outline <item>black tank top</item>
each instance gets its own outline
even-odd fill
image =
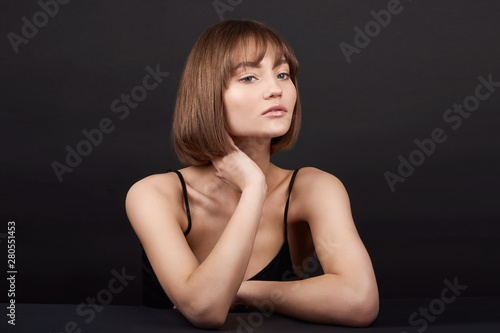
[[[293,268],[290,252],[287,234],[287,216],[290,197],[296,175],[300,168],[293,171],[288,190],[288,195],[284,211],[284,242],[277,255],[271,261],[271,262],[258,273],[248,280],[273,281],[287,281],[298,280]],[[164,292],[154,273],[147,257],[143,249],[142,253],[143,263],[143,304],[149,306],[165,308],[173,306]],[[182,186],[184,201],[188,222],[188,227],[184,233],[185,237],[189,234],[192,224],[186,186],[183,176],[178,170],[169,170],[166,172],[175,172],[178,176]]]

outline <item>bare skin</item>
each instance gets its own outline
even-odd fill
[[[225,106],[229,116],[230,135],[234,142],[236,151],[203,167],[190,167],[180,170],[186,181],[193,224],[188,237],[183,236],[188,224],[183,204],[181,185],[176,175],[172,173],[150,176],[136,183],[129,191],[126,204],[129,219],[143,246],[162,286],[179,311],[197,327],[214,328],[222,325],[231,307],[237,304],[252,306],[269,301],[274,311],[309,321],[354,326],[368,326],[378,314],[378,291],[370,259],[357,233],[351,214],[348,196],[341,182],[332,175],[314,168],[303,168],[298,173],[290,200],[288,215],[288,236],[293,263],[300,268],[316,250],[325,275],[298,281],[247,281],[272,260],[283,244],[283,214],[292,171],[279,168],[270,162],[270,139],[283,134],[288,130],[295,101],[294,88],[286,78],[287,64],[273,68],[273,58],[267,55],[258,68],[244,68],[232,77],[224,97]],[[284,118],[262,118],[262,109],[278,103],[289,110]],[[298,269],[299,276],[304,272]]]

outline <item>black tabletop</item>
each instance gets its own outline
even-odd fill
[[[458,298],[450,305],[427,299],[381,300],[379,317],[369,328],[353,328],[329,325],[313,324],[257,309],[230,313],[224,326],[216,331],[249,333],[260,332],[305,332],[309,333],[330,332],[393,332],[397,333],[468,332],[500,332],[500,298],[490,297],[486,298]],[[176,310],[164,310],[140,306],[96,305],[92,307],[75,304],[16,304],[15,313],[15,326],[8,324],[9,316],[3,318],[1,326],[8,329],[0,332],[46,332],[50,333],[115,332],[126,333],[145,332],[149,333],[162,332],[207,332],[193,326]],[[3,303],[1,308],[6,309],[7,304]]]

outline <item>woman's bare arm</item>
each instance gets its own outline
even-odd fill
[[[181,313],[196,326],[206,328],[214,328],[223,324],[233,300],[243,280],[251,254],[262,211],[267,188],[264,177],[260,169],[243,153],[239,151],[213,163],[217,168],[217,175],[226,182],[241,189],[241,196],[238,205],[218,241],[206,259],[200,264],[191,250],[184,236],[179,223],[182,204],[180,197],[178,180],[176,175],[151,176],[135,184],[128,193],[126,203],[127,214],[132,225],[142,244],[161,285]],[[170,183],[158,186],[159,177],[169,177],[160,180]]]
[[[358,235],[352,219],[348,196],[341,182],[332,175],[313,168],[306,168],[298,175],[292,194],[297,196],[293,203],[299,206],[301,217],[308,221],[315,246],[315,249],[325,274],[320,276],[298,281],[281,282],[257,281],[247,281],[243,283],[237,295],[236,302],[252,306],[259,306],[304,320],[316,322],[356,326],[368,326],[378,315],[378,290],[370,258]]]

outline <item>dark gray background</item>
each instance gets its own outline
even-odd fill
[[[224,12],[223,19],[247,18],[262,21],[278,31],[293,46],[301,66],[298,79],[303,110],[303,128],[295,149],[275,155],[274,162],[287,169],[312,165],[338,176],[348,190],[357,227],[373,261],[382,298],[440,297],[444,279],[455,279],[468,286],[463,296],[500,296],[498,257],[500,252],[499,201],[499,126],[500,87],[455,131],[443,119],[444,111],[474,93],[480,75],[500,82],[499,1],[448,1],[401,0],[402,10],[348,64],[339,47],[340,42],[353,43],[356,25],[362,29],[373,19],[369,11],[386,9],[389,1],[233,1],[232,11]],[[5,236],[8,220],[17,222],[17,302],[78,303],[106,288],[113,268],[138,277],[113,298],[114,304],[136,304],[140,302],[140,246],[123,210],[126,192],[133,183],[145,176],[180,167],[169,141],[172,114],[178,82],[188,53],[202,31],[221,20],[211,1],[72,1],[59,7],[59,12],[15,53],[6,35],[11,32],[21,35],[22,17],[32,18],[41,8],[36,1],[2,1],[1,18],[1,123],[2,173],[0,225],[2,257],[7,253]],[[392,193],[383,175],[385,171],[397,172],[399,154],[406,158],[416,147],[413,141],[427,139],[434,128],[443,128],[448,138]],[[64,163],[67,145],[75,148],[84,137],[81,130],[96,128],[102,118],[109,118],[115,127],[81,164],[59,182],[50,164],[54,161]],[[122,120],[109,107],[113,101],[142,82],[147,65],[171,74]],[[7,301],[4,290],[0,301]]]

